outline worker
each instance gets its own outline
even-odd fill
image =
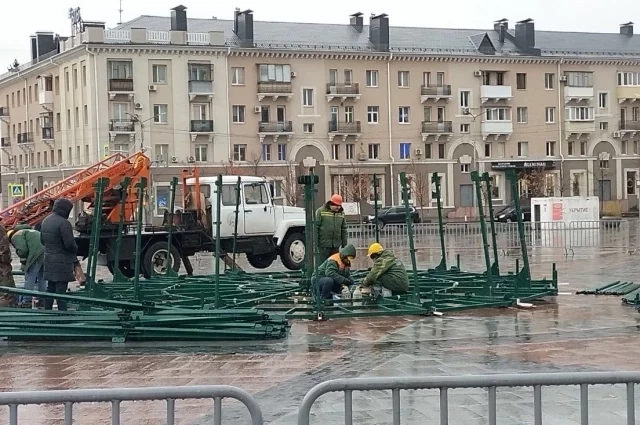
[[[334,194],[326,204],[316,210],[315,217],[315,239],[317,243],[319,261],[324,261],[332,255],[338,253],[340,247],[346,247],[348,243],[348,235],[344,210],[342,206],[343,202],[342,196],[338,194]]]
[[[68,283],[76,280],[75,273],[76,266],[80,264],[77,259],[77,247],[69,218],[73,205],[71,201],[63,198],[55,200],[52,213],[45,218],[41,227],[41,238],[45,248],[44,267],[44,276],[47,281],[47,293],[66,294],[68,287]],[[58,310],[67,311],[67,303],[63,300],[57,300]],[[46,298],[45,303],[45,310],[52,310],[53,304],[53,298]]]
[[[312,277],[312,281],[318,288],[323,299],[332,299],[333,295],[341,293],[343,286],[350,286],[354,285],[350,272],[351,263],[356,256],[356,248],[352,245],[346,245],[337,253],[332,255],[321,264],[314,273]]]
[[[16,253],[20,259],[21,267],[25,274],[25,283],[24,288],[27,290],[36,290],[42,292],[46,292],[46,282],[44,279],[44,246],[42,245],[40,232],[32,229],[28,224],[20,224],[8,232],[8,236],[12,245],[14,246]],[[32,296],[22,296],[20,300],[20,305],[24,307],[32,307]]]
[[[368,255],[374,262],[373,266],[359,287],[366,289],[373,287],[376,292],[380,293],[384,288],[398,294],[403,293],[407,293],[409,289],[409,278],[406,269],[401,261],[389,250],[384,250],[383,246],[379,243],[372,243],[368,250]]]
[[[0,224],[0,286],[16,288],[12,273],[11,254],[11,245],[4,226]],[[15,295],[3,293],[0,293],[0,307],[15,307],[17,303],[17,299]]]

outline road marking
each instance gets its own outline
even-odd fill
[[[573,295],[573,293],[571,292],[558,292],[558,295]]]
[[[557,284],[559,285],[557,286],[567,286],[571,284],[567,282],[562,282]]]

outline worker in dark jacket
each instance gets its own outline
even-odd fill
[[[348,243],[348,235],[344,210],[342,207],[343,199],[339,194],[334,194],[328,202],[317,210],[315,214],[315,238],[319,252],[318,257],[323,261],[339,251],[340,247],[345,247]]]
[[[12,273],[11,255],[10,242],[5,227],[0,224],[0,286],[16,288]],[[17,297],[10,294],[0,293],[0,307],[14,307],[17,303]]]
[[[356,248],[352,245],[347,245],[339,251],[341,252],[332,255],[319,266],[312,276],[312,281],[318,287],[323,299],[332,299],[332,296],[341,292],[343,286],[350,286],[354,284],[350,274],[351,263],[356,256]]]
[[[44,278],[44,246],[42,245],[40,232],[32,229],[30,225],[24,224],[16,226],[8,232],[8,235],[17,255],[20,259],[22,269],[25,273],[25,289],[30,290],[36,290],[42,292],[46,292],[46,282]],[[22,306],[31,307],[32,301],[31,296],[22,296],[20,303]]]
[[[361,288],[369,288],[373,286],[376,289],[386,288],[394,293],[407,293],[409,289],[409,278],[406,269],[401,261],[389,250],[384,250],[382,245],[378,243],[373,243],[369,248],[368,255],[375,263],[361,284]]]
[[[69,282],[75,281],[74,269],[77,262],[77,248],[71,224],[68,219],[73,206],[72,202],[66,199],[57,199],[54,203],[52,213],[43,220],[41,228],[41,236],[45,251],[44,264],[44,276],[47,281],[47,292],[52,293],[63,294],[67,292]],[[63,311],[67,309],[66,301],[57,300],[58,309]],[[53,306],[53,299],[45,299],[45,309],[51,310]]]

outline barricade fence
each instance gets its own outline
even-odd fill
[[[598,221],[547,222],[524,222],[524,234],[527,247],[533,249],[556,249],[568,252],[586,248],[602,250],[631,250],[629,222],[625,220],[604,220]],[[444,227],[445,245],[448,250],[462,251],[467,250],[482,250],[483,244],[480,223],[447,223]],[[415,249],[422,250],[440,249],[440,238],[439,225],[435,223],[415,223],[413,227]],[[405,250],[409,247],[406,224],[389,224],[378,230],[380,242],[385,248],[395,250]],[[518,223],[495,223],[496,233],[496,245],[503,254],[520,249],[520,240],[518,232]],[[365,249],[376,240],[376,229],[374,224],[348,225],[349,241],[359,249]],[[487,224],[487,233],[489,246],[493,244],[489,224]]]
[[[64,404],[64,425],[70,425],[74,424],[73,413],[74,404],[81,403],[111,403],[111,425],[121,425],[120,405],[124,401],[145,401],[166,400],[166,425],[174,425],[176,420],[175,415],[175,400],[194,399],[213,399],[213,424],[222,425],[222,398],[229,398],[237,400],[245,405],[251,416],[251,425],[263,425],[263,420],[261,408],[252,396],[245,391],[236,387],[223,385],[203,386],[163,387],[135,388],[67,390],[15,392],[8,392],[0,393],[0,406],[9,406],[9,425],[19,425],[19,405]]]
[[[475,388],[487,389],[487,416],[489,425],[497,425],[497,389],[507,387],[533,387],[533,416],[535,425],[543,425],[542,387],[579,386],[580,402],[580,425],[589,425],[589,385],[626,385],[627,425],[635,425],[635,385],[640,383],[640,372],[575,372],[569,373],[498,374],[493,375],[416,377],[339,379],[321,383],[310,390],[303,399],[298,414],[298,425],[310,425],[311,408],[316,400],[322,395],[333,392],[344,392],[344,403],[345,425],[353,425],[353,391],[391,391],[392,405],[392,425],[401,425],[401,390],[423,390],[434,389],[439,390],[440,425],[449,425],[449,412],[448,391],[452,389]]]

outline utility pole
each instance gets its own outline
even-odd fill
[[[121,25],[122,23],[122,11],[123,13],[122,4],[122,0],[119,0],[119,10],[118,8],[119,16],[119,20],[118,25]]]

